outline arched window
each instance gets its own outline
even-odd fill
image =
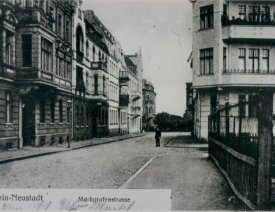
[[[76,35],[76,48],[77,52],[81,52],[81,53],[85,52],[83,50],[83,43],[84,41],[82,28],[80,26],[77,28]]]

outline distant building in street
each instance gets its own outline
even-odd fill
[[[139,52],[133,55],[126,55],[125,58],[126,65],[129,71],[129,89],[130,101],[128,111],[128,125],[129,133],[140,133],[142,130],[142,78],[143,72],[142,59],[142,55],[140,50]]]
[[[275,29],[274,22],[275,2],[271,1],[255,1],[241,0],[237,1],[225,0],[192,0],[193,6],[193,49],[192,53],[193,69],[194,116],[195,123],[194,130],[196,137],[207,139],[208,135],[208,116],[213,113],[218,109],[224,107],[227,102],[231,105],[244,101],[250,102],[244,109],[243,115],[246,117],[255,117],[258,112],[257,106],[259,91],[264,88],[275,90],[275,39],[274,35]],[[257,127],[252,123],[247,123],[251,127]],[[236,111],[236,116],[238,115],[238,111]]]
[[[154,120],[156,113],[156,95],[153,84],[147,80],[143,79],[143,87],[142,91],[143,95],[143,129],[148,130],[152,130],[154,127]]]

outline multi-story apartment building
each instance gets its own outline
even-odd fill
[[[72,38],[71,34],[72,20],[75,9],[75,2],[71,1],[39,0],[41,1],[29,0],[4,0],[0,2],[1,16],[0,26],[1,30],[0,80],[1,105],[0,144],[3,147],[21,147],[27,145],[39,146],[49,143],[68,141],[71,137],[70,129],[71,127],[71,109],[72,57]]]
[[[156,95],[153,84],[147,80],[144,79],[142,80],[143,84],[142,92],[143,98],[143,118],[142,116],[143,128],[145,130],[152,130],[154,126],[154,120],[156,113]]]
[[[128,111],[129,133],[137,133],[141,132],[142,128],[142,75],[143,71],[142,60],[142,55],[140,50],[139,52],[134,55],[125,55],[125,60],[127,67],[129,70],[129,89],[130,101]]]
[[[132,92],[141,91],[140,83],[142,75],[142,67],[141,54],[127,57],[131,62],[132,77],[130,85],[129,71],[122,48],[113,36],[92,11],[81,11],[81,0],[3,0],[0,3],[0,96],[0,148],[20,147],[28,145],[35,146],[41,146],[47,144],[61,143],[72,139],[79,140],[139,131],[138,118],[139,114],[136,110],[140,96],[132,93],[132,107],[129,107],[130,97],[129,89],[132,88]],[[119,98],[125,94],[127,98]]]
[[[74,53],[73,89],[74,99],[74,136],[76,140],[85,139],[93,137],[112,136],[130,132],[127,122],[127,116],[129,101],[119,97],[123,94],[128,94],[128,79],[124,79],[120,78],[120,73],[124,72],[128,76],[129,71],[125,69],[126,66],[124,53],[120,44],[94,13],[91,9],[82,11],[80,1],[78,1],[74,23],[73,35],[76,39],[73,45]],[[131,131],[137,132],[135,129]]]
[[[208,116],[217,109],[224,106],[227,102],[232,105],[244,100],[249,102],[248,106],[244,109],[243,115],[249,117],[255,117],[257,114],[257,101],[260,90],[264,88],[274,89],[275,85],[275,77],[274,73],[275,67],[274,59],[275,55],[274,36],[275,26],[274,21],[275,1],[231,0],[190,0],[193,4],[193,49],[192,53],[193,61],[193,85],[195,105],[194,132],[200,138],[207,138],[208,124]]]
[[[109,51],[105,41],[105,36],[100,26],[100,23],[93,11],[82,11],[81,6],[81,1],[77,1],[77,6],[76,14],[74,18],[73,35],[75,37],[75,41],[73,45],[74,54],[73,73],[73,86],[72,91],[74,95],[74,117],[74,140],[82,140],[94,137],[108,136],[108,86],[109,76],[107,66],[109,55]]]

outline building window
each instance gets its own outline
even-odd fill
[[[66,20],[65,23],[65,38],[69,43],[71,40],[71,26],[70,21]]]
[[[254,118],[258,117],[258,108],[259,96],[257,95],[249,95],[249,103],[248,103],[249,105],[248,106],[249,114],[248,114],[250,118]]]
[[[263,49],[262,52],[263,56],[262,54],[262,67],[263,65],[262,69],[267,72],[269,72],[270,54],[269,49]]]
[[[210,101],[210,105],[211,109],[210,107],[210,113],[213,114],[217,111],[217,95],[213,95],[213,97],[212,95]]]
[[[86,72],[86,87],[88,87],[89,83],[89,74],[90,73]]]
[[[208,29],[213,28],[214,24],[213,25],[214,21],[213,10],[213,5],[209,5],[211,6],[201,7],[200,10],[200,29]]]
[[[244,103],[246,100],[246,96],[244,95],[239,95],[239,116],[244,117],[246,117],[246,108],[245,104],[241,104]]]
[[[15,47],[14,42],[14,35],[11,33],[7,32],[6,35],[6,47],[5,51],[6,59],[6,64],[10,65],[14,65],[14,54],[15,56],[14,47]]]
[[[223,4],[223,15],[227,15],[229,13],[227,12],[228,10],[227,4]]]
[[[86,58],[89,59],[89,42],[87,40],[86,45]]]
[[[213,48],[208,48],[210,49],[204,49],[200,50],[200,74],[203,75],[209,74],[213,74]]]
[[[67,79],[71,79],[72,78],[71,75],[71,70],[72,66],[71,68],[71,62],[67,61]]]
[[[82,19],[82,13],[81,9],[78,9],[78,18]]]
[[[22,66],[25,67],[32,67],[32,35],[22,35]]]
[[[83,33],[81,27],[79,27],[77,28],[76,37],[76,43],[77,41],[76,46],[78,54],[79,52],[84,53],[83,48],[83,41],[84,43]]]
[[[249,70],[253,71],[252,72],[252,73],[260,71],[259,70],[259,49],[249,49]]]
[[[49,14],[52,19],[55,19],[55,15],[54,8],[50,5],[49,4],[48,10]]]
[[[41,98],[39,106],[40,108],[40,123],[45,123],[45,101],[46,100],[42,99]]]
[[[225,46],[223,49],[223,70],[226,70],[227,66],[227,49]]]
[[[98,75],[94,75],[94,91],[95,95],[98,95]]]
[[[7,91],[6,94],[6,123],[12,123],[13,121],[13,108],[12,101],[12,97],[11,93]]]
[[[53,70],[53,47],[52,43],[43,38],[41,40],[41,69],[45,71],[52,72]]]
[[[57,34],[61,37],[63,37],[63,18],[61,14],[58,14],[57,19]]]
[[[51,123],[54,123],[55,121],[55,102],[56,101],[52,100],[50,106],[50,113]]]
[[[106,89],[106,79],[104,75],[103,78],[103,95],[105,95],[107,90]]]
[[[239,5],[239,18],[243,20],[247,19],[246,18],[246,5]]]
[[[271,20],[270,13],[270,7],[268,6],[262,6],[262,14],[261,21],[264,22],[269,22]]]
[[[254,6],[249,6],[249,21],[252,22],[258,23],[260,20],[260,6],[258,6],[252,5]]]
[[[246,70],[246,49],[244,48],[240,48],[239,51],[239,70],[244,70],[242,71]]]
[[[63,100],[59,100],[59,122],[62,123],[63,123]]]

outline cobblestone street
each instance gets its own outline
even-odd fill
[[[237,206],[228,201],[232,194],[225,180],[213,163],[208,159],[208,155],[206,149],[196,148],[176,148],[172,146],[165,147],[176,134],[164,134],[162,140],[162,146],[156,149],[153,134],[149,134],[143,137],[135,138],[117,142],[90,147],[61,153],[2,164],[0,166],[0,188],[104,188],[108,189],[115,188],[127,188],[172,189],[172,210],[239,210]],[[146,168],[143,164],[147,164]]]

